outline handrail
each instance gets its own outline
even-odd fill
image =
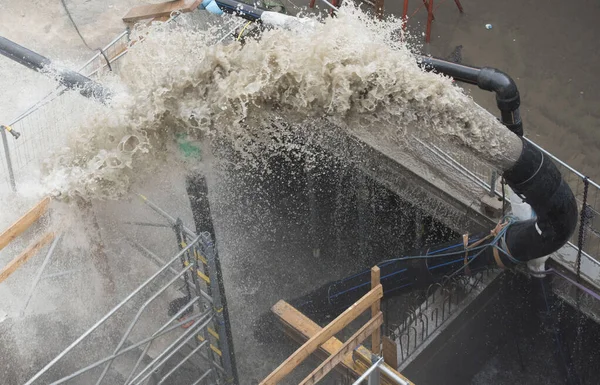
[[[179,252],[160,269],[139,286],[91,327],[53,359],[39,371],[29,380],[24,385],[30,385],[39,378],[55,364],[78,345],[87,337],[110,318],[114,314],[133,298],[137,294],[152,282],[157,277],[169,268],[172,263],[176,261],[187,252],[201,239],[199,235],[195,240],[188,245]]]

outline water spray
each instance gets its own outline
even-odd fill
[[[90,98],[94,98],[102,102],[107,102],[111,94],[106,88],[83,75],[75,71],[57,67],[51,60],[12,41],[0,36],[0,54],[26,67],[41,73],[58,78],[59,83],[69,89],[73,89],[78,90],[81,95]]]

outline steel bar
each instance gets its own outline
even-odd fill
[[[39,371],[29,380],[24,385],[30,385],[53,366],[57,362],[63,358],[63,357],[101,325],[105,322],[115,313],[128,302],[151,282],[162,273],[174,262],[180,258],[187,250],[191,248],[199,241],[200,237],[195,237],[197,238],[184,249],[178,253],[162,268],[150,277],[136,289],[112,309],[89,329],[85,332]]]
[[[199,297],[194,297],[183,307],[154,333],[153,332],[153,336],[163,331],[172,322],[178,319]],[[150,348],[154,340],[151,340],[140,355],[136,363],[132,369],[128,377],[124,383],[130,382],[129,381],[134,374],[137,368]],[[203,313],[207,315],[207,312]],[[190,322],[187,319],[186,322]]]
[[[143,384],[146,379],[151,375],[154,370],[156,370],[166,363],[170,358],[193,338],[212,321],[214,315],[211,315],[209,319],[200,325],[195,325],[191,327],[184,333],[174,341],[160,354],[154,359],[135,377],[131,380],[130,384],[134,383],[137,385]],[[142,374],[146,374],[143,377]]]
[[[496,170],[493,170],[490,179],[490,186],[488,194],[489,196],[493,197],[497,195],[501,195],[496,192],[495,187],[498,176],[498,174]]]
[[[434,145],[429,146],[414,136],[413,138],[430,151],[435,155],[436,155],[443,161],[458,171],[466,177],[482,187],[487,190],[491,188],[486,182],[482,180],[465,167],[452,158]],[[437,149],[437,151],[433,149]]]
[[[370,376],[368,378],[368,385],[380,385],[381,381],[380,382],[381,376],[381,374],[379,370],[380,368],[380,366],[378,366],[376,371],[372,372]]]
[[[105,51],[112,47],[115,44],[123,37],[127,35],[128,35],[129,31],[125,30],[104,47],[103,47],[101,51]],[[80,72],[102,54],[98,52],[77,70]]]
[[[41,277],[42,280],[59,277],[62,276],[76,273],[86,270],[83,268],[79,269],[73,269],[59,272],[48,274],[45,275]]]
[[[546,155],[547,155],[562,166],[566,168],[578,176],[583,179],[587,177],[586,176],[573,168],[558,158],[547,151],[531,140],[529,138],[523,137],[524,140],[530,143],[541,151]],[[589,183],[598,189],[600,189],[600,185],[593,181],[588,179]]]
[[[332,9],[332,10],[339,11],[339,9],[331,3],[329,1],[325,0],[320,0],[324,3]]]
[[[142,314],[145,310],[149,304],[150,304],[157,298],[182,276],[186,274],[188,270],[190,270],[193,265],[191,264],[186,267],[174,277],[165,285],[153,295],[139,308],[137,313],[115,349],[114,354],[118,353],[121,348],[129,336]],[[100,384],[106,375],[112,364],[113,360],[110,360],[107,364],[98,380],[97,379],[96,385]],[[191,298],[191,295],[188,297]]]
[[[405,380],[392,371],[383,364],[379,366],[379,370],[384,374],[390,379],[400,385],[409,385],[409,383]]]
[[[163,266],[165,262],[161,259],[155,254],[151,251],[142,245],[135,241],[128,238],[127,239],[132,245],[143,253],[146,254],[160,266]],[[211,296],[208,293],[201,289],[200,290],[200,295],[210,303],[212,304],[213,301]],[[169,272],[174,273],[172,274],[176,274],[179,272],[174,268],[169,266]],[[182,279],[184,278],[179,278]]]
[[[169,327],[159,334],[149,337],[130,346],[122,350],[118,353],[106,357],[75,372],[68,376],[51,383],[51,385],[56,385],[61,384],[86,372],[97,367],[110,360],[118,357],[133,350],[146,343],[162,336],[172,331],[189,322],[190,322],[190,319],[186,319]],[[192,318],[193,320],[200,319],[210,315],[209,311],[204,313],[193,316]],[[209,323],[212,319],[212,315],[208,321]]]
[[[354,385],[359,385],[366,379],[370,376],[372,372],[376,371],[383,362],[383,357],[381,357],[356,380],[353,384]]]
[[[21,316],[23,316],[31,299],[44,271],[52,256],[56,247],[62,236],[60,233],[53,241],[48,251],[47,252],[43,262],[41,266],[38,270],[37,274],[31,287],[26,301],[23,308],[21,312]]]
[[[217,362],[216,361],[211,359],[208,355],[201,351],[200,354],[201,356],[209,362],[211,362],[213,366],[217,368],[223,375],[227,375],[227,373],[223,367]]]
[[[171,225],[176,226],[177,220],[151,201],[145,196],[141,194],[137,194],[144,202],[146,204],[151,208],[157,213],[165,218]],[[187,235],[193,238],[196,238],[196,234],[184,225],[183,224],[183,228]]]
[[[182,365],[197,352],[206,345],[210,341],[206,340],[202,342],[187,355],[160,380],[157,385],[159,385],[163,383],[168,378]]]
[[[212,369],[210,369],[202,375],[199,379],[192,384],[192,385],[196,385],[200,384],[200,382],[206,378],[212,371]]]
[[[5,154],[6,163],[9,175],[9,179],[11,187],[14,193],[15,191],[16,193],[16,185],[13,167],[9,149],[8,145],[8,141],[5,129],[1,128],[3,129],[0,129],[0,135],[2,136],[2,140]]]

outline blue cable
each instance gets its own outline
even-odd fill
[[[370,284],[370,282],[365,282],[363,283],[345,290],[336,294],[328,296],[328,299],[331,300],[331,299],[339,296],[348,292],[352,291]],[[381,277],[382,280],[390,277],[404,272],[408,270],[409,269],[405,268],[389,274],[385,276]]]
[[[505,217],[509,222],[494,238],[490,243],[472,248],[467,250],[463,249],[450,253],[436,254],[436,253],[464,245],[462,243],[440,249],[432,252],[432,254],[428,253],[424,256],[412,256],[402,257],[382,262],[377,265],[381,268],[398,261],[415,259],[432,258],[462,254],[466,251],[470,252],[474,251],[478,251],[477,255],[467,256],[468,262],[451,274],[450,277],[454,276],[474,260],[481,255],[486,248],[493,247],[499,250],[505,255],[514,263],[521,263],[497,245],[498,241],[505,236],[507,230],[514,221],[511,217]],[[370,282],[365,282],[333,295],[328,295],[328,301],[339,296],[370,284]],[[428,268],[430,271],[441,267],[450,265],[464,260],[464,258],[454,260],[437,265]],[[338,281],[336,284],[342,283],[350,279],[355,278],[361,275],[370,273],[370,269],[364,271]],[[381,278],[381,280],[408,270],[404,268],[389,274]],[[473,238],[469,243],[475,242],[482,238]],[[409,284],[390,290],[392,291],[409,285]]]

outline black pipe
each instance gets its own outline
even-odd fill
[[[259,8],[252,5],[249,5],[239,1],[231,0],[215,0],[216,3],[222,11],[227,13],[234,14],[247,20],[252,21],[260,21],[262,14],[265,10]]]
[[[0,37],[0,54],[30,69],[40,72],[58,76],[59,83],[70,89],[77,89],[84,97],[93,98],[105,103],[110,97],[110,92],[102,86],[83,75],[77,72],[66,69],[59,69],[52,65],[52,62],[47,58],[3,37]]]
[[[481,68],[450,62],[440,59],[424,56],[419,56],[419,63],[425,70],[434,71],[451,77],[455,80],[475,85],[484,90],[495,92],[496,96],[497,105],[501,112],[501,120],[503,124],[513,132],[519,136],[523,136],[523,127],[519,109],[520,105],[520,97],[516,84],[512,78],[503,72],[494,68],[485,67]]]
[[[434,249],[428,247],[410,254],[416,256],[427,256],[427,258],[403,259],[378,264],[381,270],[381,280],[385,296],[389,297],[406,293],[418,289],[423,289],[451,275],[464,274],[466,261],[471,272],[498,266],[510,268],[517,263],[522,263],[551,254],[556,251],[566,243],[573,233],[578,220],[577,205],[571,190],[552,161],[544,157],[541,151],[523,139],[523,150],[517,162],[508,170],[504,171],[504,177],[509,186],[529,204],[537,215],[536,219],[514,222],[506,230],[504,240],[496,244],[513,258],[501,252],[494,256],[494,247],[466,250],[461,241],[439,245]],[[304,296],[295,299],[290,302],[302,311],[317,316],[330,316],[342,311],[356,301],[370,289],[370,271],[366,270],[352,276],[325,284],[320,288]],[[441,254],[435,250],[442,250]]]
[[[513,167],[504,172],[504,178],[513,191],[523,197],[526,203],[531,206],[537,217],[526,221],[521,221],[513,224],[507,233],[506,240],[508,249],[517,260],[526,261],[548,255],[556,251],[566,243],[573,233],[577,223],[578,217],[577,204],[574,196],[568,184],[563,180],[559,171],[554,163],[538,149],[529,142],[523,140],[523,149],[520,157]]]

